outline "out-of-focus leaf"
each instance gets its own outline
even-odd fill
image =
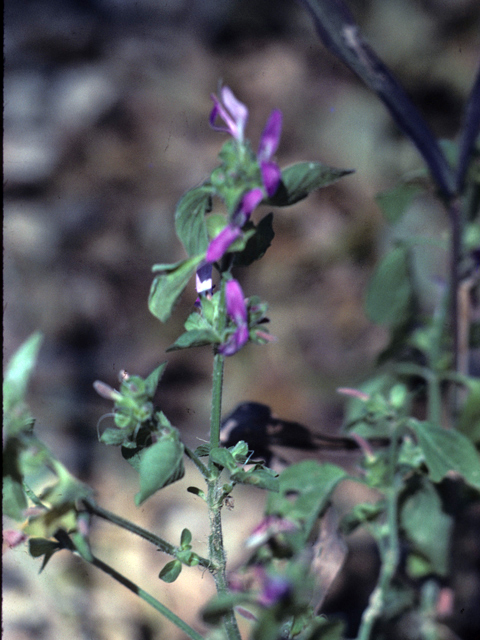
[[[279,493],[270,493],[266,509],[266,514],[283,516],[295,522],[305,523],[305,531],[308,536],[315,521],[328,504],[332,493],[338,483],[347,477],[346,471],[335,465],[327,463],[321,464],[313,460],[308,460],[292,465],[283,471],[279,477]]]
[[[428,562],[430,566],[430,570],[441,576],[446,575],[448,568],[450,536],[453,524],[452,518],[443,511],[441,501],[435,489],[430,482],[425,481],[415,493],[407,498],[401,509],[400,520],[407,537],[413,545],[415,551],[421,554]]]
[[[31,374],[36,362],[43,337],[39,332],[33,334],[24,342],[13,356],[5,371],[3,387],[4,428],[7,436],[13,436],[26,428],[31,429],[32,418],[28,409],[24,404],[27,387]]]
[[[365,303],[365,310],[371,321],[377,324],[394,327],[404,323],[410,311],[413,294],[409,271],[408,252],[404,247],[398,247],[388,253],[379,264],[370,281],[367,291]]]
[[[3,504],[2,502],[4,516],[5,515],[17,521],[20,521],[24,519],[24,511],[28,505],[26,496],[23,487],[22,482],[13,478],[12,476],[7,475],[3,477]]]
[[[302,162],[290,166],[283,169],[281,181],[274,195],[265,201],[265,204],[269,204],[275,206],[290,206],[300,201],[305,198],[313,191],[329,185],[335,182],[344,176],[354,172],[353,170],[339,169],[329,167],[318,162]]]
[[[211,209],[211,188],[207,186],[204,185],[187,191],[178,202],[175,213],[175,226],[177,235],[183,244],[189,256],[193,257],[206,251],[208,245],[208,241],[205,216]]]
[[[377,194],[375,198],[380,207],[385,218],[390,224],[394,224],[401,218],[416,195],[422,191],[422,187],[418,185],[406,183],[402,183],[387,191]]]
[[[454,430],[448,430],[423,422],[411,421],[410,425],[418,439],[419,445],[423,451],[425,457],[425,461],[429,471],[429,475],[433,482],[440,482],[446,475],[460,475],[470,486],[480,489],[480,456],[471,441],[463,434]]]
[[[165,271],[154,278],[149,295],[149,309],[154,316],[158,318],[161,322],[166,322],[170,316],[174,306],[200,262],[204,259],[204,255],[198,255],[181,262],[171,265],[156,265],[152,268],[155,272],[160,271]]]
[[[160,380],[163,374],[168,363],[167,361],[163,361],[152,373],[150,373],[145,380],[145,391],[148,397],[152,399],[155,393],[158,386]]]

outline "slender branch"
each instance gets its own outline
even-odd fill
[[[208,478],[208,470],[207,468],[196,454],[188,446],[184,445],[185,452],[188,458],[190,458],[197,467],[204,478]]]
[[[137,535],[151,543],[157,547],[163,552],[174,557],[177,555],[178,548],[152,533],[125,519],[97,505],[90,499],[84,499],[83,504],[88,512]],[[210,569],[211,564],[208,559],[198,556],[199,564],[205,568]]]
[[[185,622],[152,596],[134,583],[98,558],[93,557],[92,564],[109,575],[118,582],[134,593],[169,620],[188,636],[194,640],[203,640],[202,636]]]

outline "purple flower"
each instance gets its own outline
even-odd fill
[[[230,224],[225,227],[209,244],[206,255],[207,262],[211,264],[221,259],[233,242],[242,235],[240,227]]]
[[[241,228],[248,220],[255,207],[260,203],[264,196],[263,192],[259,187],[246,193],[241,200],[239,205],[232,218],[232,222],[223,229],[215,238],[210,241],[206,255],[206,261],[211,264],[221,259],[235,240],[242,236]]]
[[[287,599],[291,592],[291,586],[289,581],[285,577],[279,576],[266,576],[263,586],[263,588],[257,600],[259,604],[265,607],[269,607],[273,606],[281,601]]]
[[[214,102],[214,106],[211,112],[209,122],[213,129],[229,133],[239,142],[243,143],[244,132],[248,116],[248,108],[236,98],[229,87],[225,86],[220,91],[221,100],[212,94],[212,99]],[[225,123],[227,127],[215,125],[215,121],[218,115]]]
[[[224,343],[219,346],[218,351],[225,356],[229,356],[233,355],[243,347],[249,339],[248,318],[247,310],[242,289],[236,280],[229,280],[226,284],[225,294],[226,300],[226,308],[227,314],[236,326],[234,333],[230,335]]]
[[[281,134],[282,122],[282,113],[278,110],[274,110],[270,116],[264,129],[260,141],[257,156],[262,175],[262,179],[267,193],[269,197],[273,196],[277,189],[281,178],[281,173],[280,169],[276,163],[270,161],[278,146]]]

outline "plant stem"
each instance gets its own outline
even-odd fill
[[[201,635],[161,603],[148,593],[139,587],[134,583],[98,558],[93,557],[92,564],[109,575],[121,584],[134,593],[173,623],[189,637],[195,640],[204,640]]]
[[[190,458],[197,467],[204,478],[208,478],[208,470],[206,466],[202,462],[198,456],[188,446],[184,445],[185,452],[188,458]]]
[[[176,558],[178,548],[152,533],[140,527],[132,522],[121,517],[98,506],[91,499],[84,499],[83,503],[87,511],[104,519],[113,524],[114,524],[139,536],[158,547],[163,552]],[[198,556],[199,564],[210,570],[211,564],[208,559]]]
[[[219,469],[210,458],[208,469],[207,483],[208,487],[207,500],[210,526],[209,545],[209,556],[217,592],[220,595],[227,593],[226,562],[226,557],[223,538],[221,514],[223,499],[223,489]],[[214,356],[212,383],[212,394],[210,432],[210,444],[212,449],[218,447],[220,443],[220,434],[224,364],[225,357],[217,352]],[[241,640],[240,634],[233,609],[223,617],[224,626],[228,640]],[[221,316],[220,324],[225,324],[226,320],[225,299],[225,279],[222,279],[221,297],[219,309]]]
[[[402,487],[403,480],[396,475],[398,440],[397,434],[400,429],[395,433],[390,446],[389,457],[389,477],[387,487],[383,490],[386,500],[386,522],[382,527],[378,544],[381,560],[380,575],[376,586],[370,597],[369,604],[363,613],[357,640],[370,640],[374,626],[381,614],[384,607],[387,594],[397,569],[400,555],[398,529],[398,497]],[[385,526],[386,534],[382,533]]]

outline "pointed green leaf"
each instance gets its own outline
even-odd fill
[[[4,427],[7,435],[11,436],[25,429],[31,429],[32,418],[28,409],[24,404],[28,383],[36,361],[43,337],[40,333],[36,332],[29,337],[20,347],[12,357],[5,371],[3,386],[3,397]]]
[[[155,277],[151,287],[148,304],[150,312],[162,322],[166,322],[170,316],[174,306],[200,262],[204,259],[204,255],[198,255],[171,266],[172,268]],[[155,272],[162,265],[156,265],[154,268]]]
[[[408,251],[403,247],[397,247],[386,255],[377,267],[369,283],[365,303],[365,310],[371,321],[377,324],[391,326],[398,326],[404,323],[410,311],[413,294],[409,271]]]
[[[151,372],[145,380],[145,391],[148,397],[152,399],[155,394],[160,380],[163,374],[168,363],[167,361],[163,361],[152,373]]]
[[[180,199],[177,205],[175,213],[175,226],[177,235],[183,244],[190,258],[206,251],[208,244],[205,215],[211,211],[211,188],[204,185],[190,190]]]
[[[470,440],[460,432],[453,430],[448,430],[425,423],[412,421],[411,426],[417,437],[420,446],[424,454],[430,477],[433,482],[440,482],[446,475],[460,475],[470,486],[480,489],[480,455]]]
[[[282,170],[282,177],[281,182],[274,196],[264,202],[274,206],[290,206],[305,198],[313,191],[327,186],[335,182],[344,176],[353,173],[353,170],[348,170],[332,168],[317,162],[302,162],[289,166]]]
[[[165,435],[161,439],[151,446],[142,451],[140,458],[139,470],[140,476],[140,490],[135,497],[135,504],[138,506],[157,491],[162,488],[169,485],[183,477],[184,473],[184,465],[183,460],[184,448],[179,438],[177,430]]]
[[[165,350],[169,352],[193,347],[197,347],[215,344],[219,344],[221,341],[219,337],[213,329],[209,328],[208,329],[198,330],[192,330],[183,334],[170,346]]]

